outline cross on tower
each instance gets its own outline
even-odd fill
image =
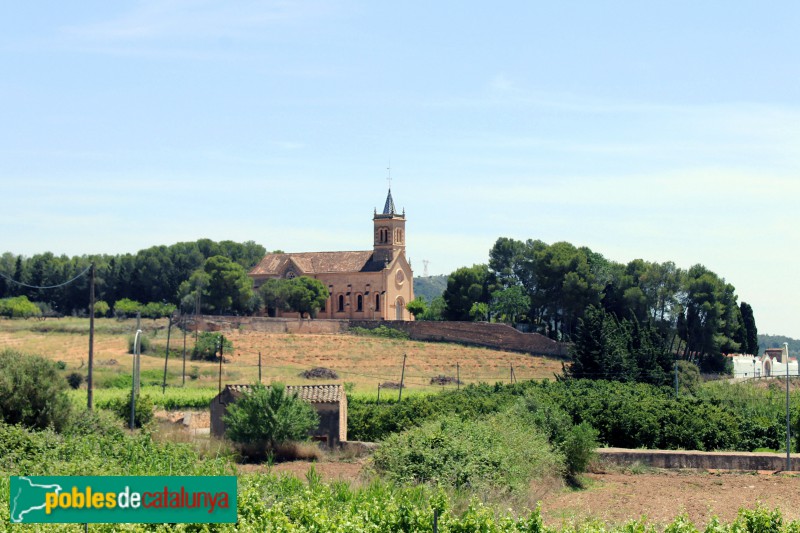
[[[387,167],[387,177],[388,189],[391,189],[391,179],[392,181],[391,174],[391,166]]]

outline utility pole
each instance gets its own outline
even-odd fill
[[[460,390],[460,368],[459,363],[458,361],[456,365],[457,369],[457,390]]]
[[[90,316],[89,339],[88,362],[87,391],[87,407],[89,411],[93,410],[93,364],[94,352],[93,348],[94,340],[94,324],[95,302],[95,262],[91,263],[90,279],[89,312]]]
[[[260,385],[262,382],[262,358],[261,351],[259,351],[258,354],[258,379]]]
[[[165,390],[167,377],[167,373],[169,353],[170,339],[172,323],[172,314],[168,318],[169,322],[168,323],[168,334],[167,339],[165,359],[164,372],[162,384],[162,395],[165,394]]]
[[[400,402],[402,398],[402,392],[404,384],[404,375],[406,363],[406,355],[404,352],[404,356],[402,369],[400,386],[398,400],[398,402]]]
[[[182,380],[182,386],[185,386],[185,380],[186,372],[185,374],[186,360],[186,320],[181,309],[181,317],[183,333],[183,357]]]
[[[220,335],[219,340],[219,352],[220,356],[219,373],[219,383],[218,392],[221,393],[222,391],[222,374],[223,352],[224,336]]]
[[[199,326],[198,324],[201,302],[200,303],[201,294],[201,290],[198,286],[196,295],[195,318],[194,324],[195,328],[195,345],[197,345],[198,339]]]
[[[139,345],[138,352],[135,346],[134,369],[134,389],[136,395],[140,392],[139,382],[140,374],[140,344],[141,340],[139,339]],[[140,338],[142,334],[140,324],[141,320],[141,313],[137,310],[136,321],[136,329]]]
[[[786,377],[786,472],[791,471],[790,446],[791,437],[790,422],[790,392],[789,369],[788,344],[785,341],[784,346],[785,359]]]
[[[142,332],[137,325],[137,330],[134,339],[132,373],[131,408],[130,406],[130,428],[132,431],[135,427],[135,403],[138,390],[138,362],[140,355],[140,345]]]

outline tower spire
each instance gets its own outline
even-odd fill
[[[383,215],[395,215],[396,211],[391,192],[391,189],[389,188],[386,200],[383,211]]]

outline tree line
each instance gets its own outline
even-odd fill
[[[669,362],[675,353],[686,359],[694,359],[706,370],[724,370],[726,353],[758,353],[758,336],[752,308],[747,302],[738,303],[735,287],[699,263],[684,271],[670,261],[659,263],[636,259],[624,264],[610,260],[586,247],[578,247],[566,242],[548,244],[540,240],[523,241],[500,237],[490,251],[488,263],[459,268],[450,275],[443,297],[445,305],[443,318],[449,320],[494,320],[519,324],[560,341],[575,342],[578,349],[608,356],[612,353],[628,355],[628,359],[608,362],[609,368],[634,368],[636,359]],[[596,360],[586,368],[601,372]],[[592,346],[591,342],[607,342],[602,346]],[[670,358],[652,352],[669,352]],[[634,344],[639,354],[631,357]]]
[[[200,302],[206,312],[246,312],[258,303],[253,298],[252,284],[247,286],[249,279],[246,274],[267,252],[264,247],[251,241],[240,243],[229,241],[216,242],[209,239],[202,239],[192,242],[182,242],[167,246],[154,246],[132,254],[105,255],[57,256],[49,252],[26,257],[7,252],[0,256],[0,299],[22,297],[44,305],[46,312],[62,315],[87,314],[89,286],[89,275],[78,278],[72,283],[53,289],[40,290],[22,286],[7,279],[33,286],[50,286],[59,285],[83,272],[92,262],[96,266],[96,299],[111,304],[126,299],[145,305],[150,302],[179,306],[183,304],[194,309],[196,301],[190,287],[183,286],[197,271],[207,272],[214,282],[202,288],[209,291],[206,300]],[[237,298],[228,293],[231,286],[237,285],[243,289]]]

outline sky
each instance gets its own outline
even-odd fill
[[[700,262],[735,286],[739,299],[753,306],[759,332],[800,338],[800,300],[797,201],[800,196],[800,3],[727,1],[475,2],[235,1],[89,1],[79,2],[5,2],[0,8],[0,250],[28,256],[46,251],[70,255],[135,252],[148,246],[200,239],[255,241],[270,250],[307,251],[371,249],[373,209],[383,207],[390,173],[394,203],[407,214],[407,254],[416,273],[442,274],[486,260],[497,237],[572,242],[624,264],[633,259],[674,262],[683,269]]]

